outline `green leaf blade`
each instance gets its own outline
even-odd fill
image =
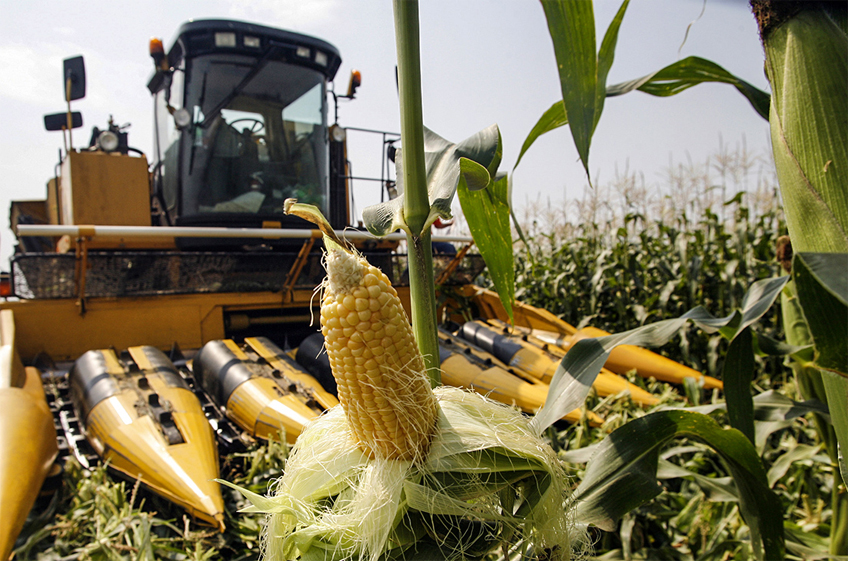
[[[545,13],[557,63],[565,111],[569,115],[570,127],[575,145],[588,175],[588,160],[592,134],[596,123],[595,111],[598,82],[598,61],[596,53],[595,26],[592,2],[564,0],[543,0],[542,5]]]
[[[796,255],[793,261],[793,274],[799,301],[815,344],[816,365],[820,367],[844,376],[848,376],[848,254],[810,254],[802,253]]]
[[[711,418],[701,414],[684,411],[659,411],[634,420],[614,432],[602,441],[589,463],[584,477],[574,496],[577,503],[577,519],[607,527],[614,524],[619,516],[631,508],[633,503],[649,501],[656,493],[646,476],[646,468],[652,463],[656,478],[656,458],[660,449],[674,438],[685,437],[696,439],[712,447],[719,455],[727,466],[739,491],[741,510],[751,530],[754,547],[760,559],[783,559],[784,548],[782,507],[778,498],[769,487],[766,473],[753,446],[744,435],[734,429],[723,429]],[[609,498],[620,496],[622,503],[610,505]],[[633,481],[639,481],[641,485],[633,485]]]
[[[706,83],[724,83],[732,85],[745,97],[754,109],[763,119],[768,120],[771,96],[765,92],[729,72],[714,62],[698,57],[689,57],[671,64],[656,72],[628,81],[605,87],[605,97],[619,96],[637,90],[650,95],[661,97],[673,96],[699,84]],[[525,153],[539,137],[551,131],[568,124],[568,119],[563,101],[557,101],[543,114],[531,130],[524,142],[513,170],[517,167]],[[602,62],[604,57],[602,52],[600,58]]]
[[[559,100],[552,105],[540,118],[531,130],[527,137],[522,145],[519,155],[513,169],[517,168],[523,157],[526,152],[539,137],[558,128],[568,124],[568,120],[563,102]]]
[[[476,244],[485,261],[495,287],[511,321],[513,317],[513,305],[515,298],[515,275],[510,224],[510,209],[508,197],[508,175],[488,184],[487,189],[471,190],[464,174],[459,180],[458,193],[461,207]]]
[[[754,372],[754,357],[752,345],[753,340],[750,328],[740,330],[728,347],[722,372],[728,417],[731,425],[745,435],[751,443],[755,444],[754,417],[754,406],[751,391],[751,384]]]
[[[615,16],[607,29],[598,54],[597,78],[595,102],[595,108],[594,121],[592,131],[594,133],[602,113],[606,96],[606,85],[607,77],[613,63],[616,46],[620,27],[629,4],[630,0],[624,0]]]

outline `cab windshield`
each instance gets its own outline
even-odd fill
[[[189,144],[183,152],[184,179],[181,215],[220,213],[282,214],[284,199],[291,197],[313,204],[327,212],[328,186],[324,77],[317,71],[277,61],[260,62],[258,73],[256,59],[242,56],[209,55],[191,60],[191,82],[186,84],[185,106],[193,115]]]

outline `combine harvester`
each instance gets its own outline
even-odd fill
[[[167,53],[159,40],[150,41],[155,70],[147,85],[154,98],[155,147],[150,157],[129,146],[126,132],[111,122],[103,132],[95,127],[89,147],[73,148],[72,130],[82,126],[82,115],[71,111],[70,102],[86,95],[83,57],[65,60],[66,112],[44,117],[47,130],[62,131],[65,145],[57,176],[48,181],[45,199],[12,202],[10,216],[18,241],[5,300],[1,302],[0,406],[0,560],[5,561],[53,463],[72,454],[85,468],[106,460],[114,474],[142,484],[185,509],[197,521],[223,529],[223,504],[217,478],[219,454],[243,448],[245,439],[283,437],[293,443],[306,422],[339,403],[316,323],[314,291],[323,278],[321,233],[300,218],[283,215],[283,201],[290,196],[319,207],[337,230],[391,277],[408,310],[409,290],[403,281],[407,257],[396,252],[399,236],[378,240],[351,224],[351,180],[346,151],[347,133],[376,133],[328,123],[328,100],[353,99],[361,77],[354,70],[345,96],[330,89],[342,59],[334,46],[313,37],[236,21],[202,20],[184,23]],[[456,254],[435,256],[437,284],[460,294],[474,323],[445,325],[440,335],[444,380],[534,412],[543,404],[549,382],[569,342],[582,334],[544,310],[517,304],[514,332],[503,323],[506,317],[494,293],[471,284],[485,266],[479,256],[468,254],[471,238],[435,236],[434,240],[462,245]],[[610,370],[621,373],[635,367],[641,374],[679,383],[689,375],[711,388],[721,383],[646,351],[625,348],[612,353]],[[595,385],[600,396],[628,392],[635,401],[651,407],[657,399],[608,370]],[[383,171],[388,169],[387,153],[399,136],[383,132]],[[565,418],[600,423],[598,416],[578,410]],[[386,171],[379,183],[387,196],[395,189]]]

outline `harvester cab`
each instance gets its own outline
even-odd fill
[[[194,20],[183,25],[167,55],[158,39],[150,42],[155,71],[147,86],[154,97],[155,125],[152,188],[160,225],[258,227],[265,225],[307,227],[303,220],[283,215],[283,201],[291,197],[320,207],[336,229],[349,225],[342,142],[328,128],[328,83],[332,81],[342,61],[337,49],[328,43],[312,37],[248,23],[216,20]]]

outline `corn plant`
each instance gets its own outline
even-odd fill
[[[515,252],[516,296],[522,302],[548,310],[573,325],[591,324],[612,331],[621,331],[655,321],[679,316],[697,305],[702,305],[716,314],[727,315],[737,308],[747,287],[758,279],[776,275],[780,268],[774,256],[778,233],[774,226],[781,223],[778,213],[763,214],[755,221],[749,220],[747,208],[733,203],[738,219],[735,225],[721,221],[709,208],[701,219],[684,226],[681,219],[662,222],[630,216],[619,217],[621,226],[598,224],[562,225],[558,228],[547,225],[524,225],[524,232],[539,231],[517,245]],[[721,337],[689,328],[681,334],[678,347],[662,349],[668,356],[712,376],[718,376],[723,348]],[[776,340],[784,336],[776,307],[762,318],[764,333]],[[763,367],[773,376],[781,376],[783,367],[780,361],[765,359]],[[638,221],[638,233],[630,225]]]
[[[848,305],[844,271],[848,268],[846,226],[848,222],[848,190],[841,169],[848,164],[845,100],[848,83],[848,15],[844,4],[810,3],[784,3],[756,0],[751,3],[760,21],[768,74],[774,91],[769,114],[779,180],[784,196],[790,233],[802,251],[838,251],[834,254],[800,254],[793,262],[793,281],[799,297],[795,304],[798,340],[814,345],[813,359],[804,362],[797,353],[794,359],[821,372],[824,396],[831,407],[837,447],[834,474],[833,510],[835,518],[830,551],[843,554],[844,536],[845,465],[841,451],[848,438],[848,373]],[[560,72],[563,99],[546,112],[525,141],[525,149],[542,133],[568,122],[580,157],[587,172],[590,143],[607,95],[648,87],[659,75],[668,95],[709,79],[733,83],[764,117],[765,95],[711,63],[691,60],[705,72],[688,74],[681,64],[618,87],[605,88],[605,81],[612,61],[619,27],[629,1],[625,0],[605,35],[599,52],[595,55],[594,22],[591,4],[549,0],[543,2]],[[752,405],[746,381],[752,369],[750,330],[744,326],[731,338],[724,372],[734,376],[725,382],[731,424],[753,441]],[[782,532],[778,532],[757,554],[781,552],[783,545]]]

